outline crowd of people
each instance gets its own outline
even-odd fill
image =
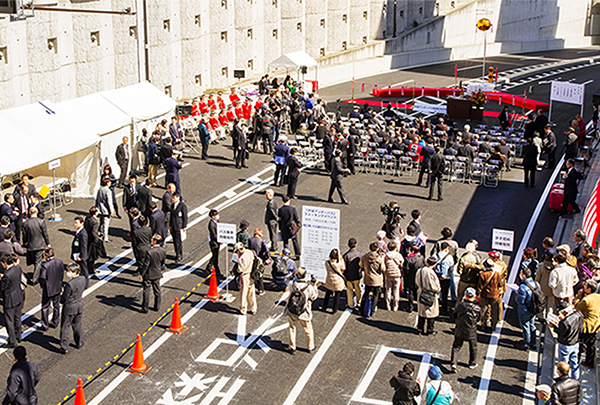
[[[240,314],[258,313],[258,299],[265,292],[264,269],[271,265],[271,289],[288,290],[289,352],[296,352],[296,327],[299,322],[305,333],[309,352],[315,349],[311,304],[319,297],[318,282],[296,263],[301,251],[299,245],[300,217],[291,203],[297,196],[297,183],[303,164],[297,147],[289,145],[286,133],[309,139],[312,146],[321,147],[325,171],[330,174],[331,183],[327,200],[331,203],[336,189],[343,205],[349,203],[342,186],[344,175],[355,175],[360,143],[373,144],[389,153],[399,151],[420,164],[417,185],[427,182],[432,200],[437,184],[437,197],[441,202],[446,156],[463,156],[472,164],[477,153],[483,153],[508,171],[513,153],[504,140],[494,145],[466,125],[461,130],[445,116],[407,120],[389,106],[378,115],[367,105],[355,107],[346,120],[326,113],[324,101],[313,93],[304,93],[289,76],[281,83],[266,76],[259,82],[259,93],[251,99],[231,91],[226,103],[222,94],[193,99],[192,113],[202,146],[201,159],[209,159],[208,146],[231,136],[234,166],[246,168],[250,151],[272,154],[276,168],[272,183],[274,187],[288,186],[278,206],[273,188],[266,191],[265,232],[258,226],[250,233],[250,223],[242,221],[236,236],[234,273],[240,292]],[[42,291],[42,331],[60,326],[60,353],[69,352],[71,328],[77,350],[84,345],[82,328],[83,294],[100,258],[107,257],[105,244],[111,242],[110,218],[128,216],[128,234],[144,291],[140,312],[161,310],[160,280],[167,261],[166,238],[172,237],[175,263],[182,261],[188,221],[188,212],[180,182],[185,136],[179,117],[173,117],[170,124],[163,119],[149,135],[145,129],[141,144],[146,178],[138,183],[138,174],[130,171],[132,148],[126,136],[114,153],[120,169],[118,180],[110,165],[104,165],[96,198],[86,217],[76,216],[69,264],[56,258],[44,220],[44,208],[29,177],[24,175],[12,194],[7,192],[0,207],[0,260],[4,269],[0,277],[9,348],[15,348],[15,376],[23,371],[25,356],[21,343],[21,315],[27,286],[40,284]],[[326,313],[332,300],[333,313],[339,311],[342,292],[346,290],[346,306],[359,316],[374,317],[379,307],[392,311],[403,309],[417,312],[417,331],[424,336],[436,335],[435,319],[444,314],[455,320],[454,339],[451,350],[451,372],[458,372],[458,355],[464,342],[469,343],[469,368],[477,368],[477,331],[492,332],[504,314],[502,298],[507,289],[507,266],[499,252],[492,251],[482,258],[475,240],[469,241],[462,252],[449,227],[441,230],[441,238],[426,256],[425,247],[429,236],[421,230],[419,210],[413,210],[405,233],[401,228],[398,202],[393,201],[381,209],[387,220],[363,254],[356,238],[349,238],[346,251],[333,249],[324,265],[326,270],[325,295],[320,309]],[[595,336],[600,326],[600,296],[597,292],[600,278],[600,261],[579,230],[574,250],[565,245],[554,248],[551,238],[544,239],[544,260],[538,263],[532,250],[526,251],[517,290],[517,313],[523,332],[523,349],[533,349],[536,344],[536,318],[551,325],[559,345],[559,378],[553,388],[538,386],[538,395],[553,402],[572,397],[579,374],[579,353],[585,353],[584,366],[595,367]],[[548,168],[555,167],[556,138],[541,111],[525,125],[523,156],[526,186],[534,187],[540,152],[547,153]],[[420,381],[413,381],[414,367],[410,362],[389,382],[395,390],[394,404],[408,403],[421,393]],[[451,403],[454,393],[437,366],[432,366],[425,391],[428,405]],[[217,278],[226,278],[219,264],[220,245],[217,234],[220,213],[215,208],[209,211],[209,245],[212,255],[206,267],[206,275],[214,269]],[[576,209],[577,182],[581,176],[569,159],[564,181],[576,190],[565,190],[564,213],[569,204]],[[585,145],[585,126],[578,117],[567,132],[567,151],[574,141],[582,149]],[[157,174],[161,166],[165,171],[165,193],[155,202],[152,187],[157,187]],[[33,271],[26,274],[21,267],[22,255]],[[279,257],[278,230],[284,244]],[[500,115],[500,124],[506,129],[508,119]],[[122,202],[117,201],[117,188],[122,188]],[[31,367],[33,382],[40,378]],[[150,308],[150,292],[154,294],[154,306]]]

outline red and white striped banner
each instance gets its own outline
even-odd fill
[[[596,240],[598,235],[600,223],[600,200],[598,194],[598,190],[600,183],[600,179],[596,184],[596,185],[591,195],[587,205],[584,213],[583,224],[583,230],[586,234],[588,243],[595,248]]]

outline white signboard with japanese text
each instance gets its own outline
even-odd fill
[[[302,215],[301,265],[302,267],[306,268],[307,272],[316,277],[319,281],[324,282],[326,277],[325,261],[329,258],[330,251],[335,248],[339,248],[340,210],[320,207],[303,206]]]
[[[514,231],[509,230],[493,229],[492,240],[492,249],[502,251],[513,251],[514,235]]]
[[[585,86],[582,84],[570,83],[568,82],[552,81],[551,86],[550,100],[580,105],[584,103]]]
[[[234,224],[221,223],[217,223],[217,240],[219,243],[232,244],[236,244],[236,225]]]
[[[415,102],[413,109],[413,111],[420,112],[426,114],[447,114],[447,104],[431,104],[420,102]]]

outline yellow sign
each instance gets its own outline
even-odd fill
[[[43,185],[40,189],[38,193],[44,200],[47,196],[50,190],[50,189],[47,185]]]

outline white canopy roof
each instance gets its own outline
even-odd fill
[[[124,112],[124,113],[138,121],[142,121],[147,120],[167,114],[174,110],[176,102],[157,88],[148,82],[143,82],[131,86],[109,91],[101,92],[100,95],[105,98]]]
[[[114,131],[131,124],[131,117],[100,94],[96,93],[59,103],[56,107],[69,114],[72,125],[91,127],[96,134],[101,136]]]
[[[302,66],[312,67],[317,65],[316,61],[306,53],[303,51],[296,52],[285,54],[276,59],[268,64],[268,68],[279,69],[293,69],[298,70]]]

